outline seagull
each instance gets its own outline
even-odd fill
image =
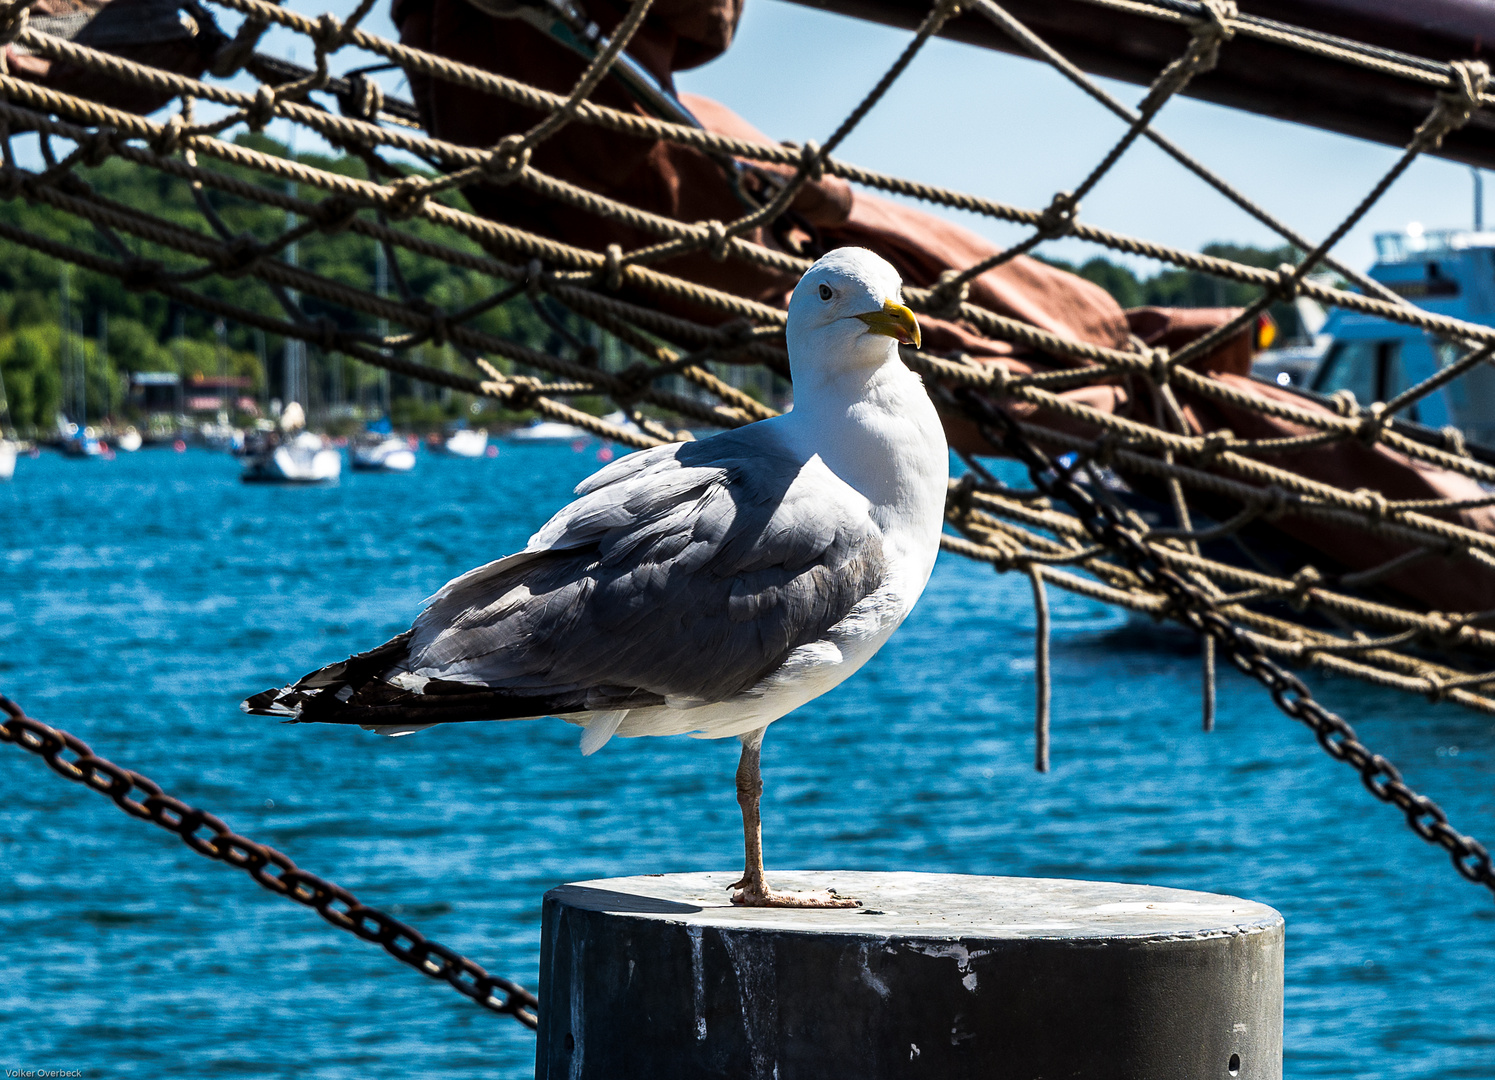
[[[918,320],[901,301],[901,280],[892,265],[864,248],[839,248],[814,262],[791,294],[785,331],[796,402],[787,413],[696,441],[667,444],[621,457],[578,485],[576,500],[559,511],[518,552],[470,571],[439,589],[409,630],[384,644],[247,699],[244,711],[305,722],[352,724],[396,736],[444,722],[559,718],[582,727],[580,752],[590,756],[613,737],[684,735],[741,740],[736,787],[744,827],[745,873],[732,887],[734,903],[760,907],[849,907],[857,901],[827,893],[775,892],[765,881],[760,818],[762,742],[768,725],[845,681],[872,657],[909,614],[932,573],[940,542],[950,461],[943,427],[922,382],[900,359],[899,344],[920,345]]]

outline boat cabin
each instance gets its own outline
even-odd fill
[[[1458,230],[1424,231],[1415,224],[1402,233],[1386,233],[1376,236],[1377,258],[1368,275],[1419,306],[1440,314],[1495,326],[1495,233]],[[1423,331],[1364,314],[1335,309],[1322,326],[1319,339],[1329,341],[1320,361],[1307,380],[1307,389],[1328,395],[1347,389],[1361,405],[1388,400],[1453,362],[1464,350]],[[1472,442],[1495,445],[1495,369],[1483,364],[1396,414],[1401,418],[1436,428],[1453,425]]]

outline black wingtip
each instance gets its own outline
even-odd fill
[[[358,691],[380,677],[408,656],[408,643],[411,635],[408,631],[373,649],[306,674],[293,685],[265,690],[244,700],[239,708],[247,714],[274,717],[293,722],[306,722],[331,718],[320,714],[334,711]],[[312,706],[310,715],[303,715],[308,706]]]
[[[293,687],[269,689],[246,699],[239,705],[242,712],[252,715],[269,716],[292,720],[296,719],[300,713],[299,701],[294,700],[300,696]]]

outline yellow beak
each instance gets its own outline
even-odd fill
[[[891,337],[903,344],[911,344],[917,348],[921,346],[921,334],[919,325],[913,312],[903,305],[888,299],[881,310],[857,315],[856,317],[868,325],[871,332]]]

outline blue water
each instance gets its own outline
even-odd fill
[[[152,450],[106,462],[23,460],[0,500],[0,689],[95,748],[499,972],[535,986],[542,892],[568,878],[740,867],[740,826],[732,788],[736,741],[617,740],[589,760],[578,756],[576,730],[558,722],[456,726],[394,741],[352,730],[282,725],[238,712],[241,697],[382,641],[407,626],[423,598],[456,573],[516,548],[597,464],[594,449],[505,447],[496,462],[423,458],[413,475],[348,475],[332,490],[244,487],[228,457]],[[923,601],[893,640],[854,680],[773,727],[764,748],[769,866],[893,869],[1114,879],[1234,893],[1276,906],[1287,918],[1286,1064],[1289,1077],[1495,1077],[1495,902],[1465,881],[1240,675],[1222,670],[1217,732],[1198,731],[1198,655],[1184,642],[1128,625],[1100,604],[1054,593],[1054,771],[1031,772],[1032,618],[1027,581],[943,555]],[[532,1036],[190,850],[12,748],[0,747],[0,1065],[79,1069],[88,1077],[407,1077],[414,1074],[517,1077],[533,1071]],[[1495,834],[1495,727],[1489,718],[1318,675],[1315,688],[1470,832]]]

